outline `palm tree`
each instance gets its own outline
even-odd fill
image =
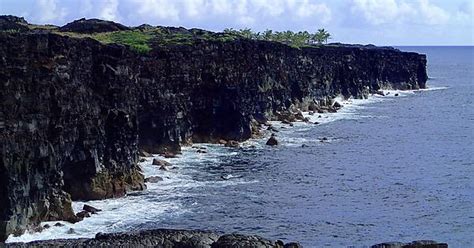
[[[272,41],[273,39],[273,35],[274,35],[272,30],[266,29],[268,30],[265,30],[262,34],[262,38],[263,40]]]
[[[327,43],[328,39],[332,38],[331,37],[331,35],[324,29],[318,29],[318,30],[313,36],[313,40],[319,44],[322,44],[323,42]]]
[[[243,28],[245,29],[240,29],[239,31],[240,35],[244,37],[244,38],[251,39],[253,38],[253,33],[251,29],[249,28]]]

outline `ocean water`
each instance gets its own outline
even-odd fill
[[[474,85],[474,47],[399,47],[405,51],[413,51],[428,54],[429,90],[402,92],[396,97],[394,92],[385,97],[373,96],[366,100],[349,100],[344,102],[344,107],[339,113],[310,116],[317,124],[296,123],[292,128],[274,122],[280,131],[276,133],[281,145],[277,147],[265,147],[265,139],[246,141],[240,149],[227,148],[218,145],[198,144],[193,147],[186,147],[179,158],[165,159],[175,166],[169,171],[161,171],[150,163],[152,158],[141,164],[146,175],[163,177],[163,181],[149,185],[146,191],[131,194],[124,198],[90,202],[89,204],[105,210],[81,222],[60,227],[52,227],[42,232],[9,238],[8,242],[58,238],[92,237],[98,232],[113,232],[157,228],[201,229],[262,235],[267,238],[301,242],[305,247],[362,247],[380,242],[431,239],[447,243],[452,247],[474,247],[474,107],[473,103]],[[206,147],[207,154],[196,153],[197,147]],[[78,212],[84,203],[74,202],[74,207]],[[73,234],[66,234],[71,227],[75,230]]]

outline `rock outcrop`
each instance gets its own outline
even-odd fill
[[[235,248],[239,247],[272,248],[297,247],[298,246],[286,246],[280,241],[271,241],[258,236],[251,236],[235,234],[221,235],[217,233],[208,231],[173,230],[171,229],[157,229],[138,232],[107,234],[98,233],[94,239],[72,239],[58,240],[38,241],[27,243],[14,243],[6,244],[6,248],[37,247],[130,247],[141,247],[194,248]]]
[[[55,240],[37,241],[26,243],[11,243],[5,244],[5,248],[40,247],[81,247],[85,248],[90,247],[146,247],[181,248],[299,248],[304,247],[300,244],[295,242],[285,243],[281,240],[273,241],[254,235],[230,234],[221,234],[210,231],[184,230],[161,229],[143,231],[108,234],[98,233],[93,239],[65,239]],[[447,243],[439,243],[435,241],[415,241],[408,243],[394,242],[388,243],[384,243],[371,246],[373,248],[448,248]]]
[[[29,30],[0,31],[0,240],[4,240],[11,233],[19,234],[27,228],[45,220],[76,220],[70,205],[70,200],[88,200],[122,196],[128,191],[144,189],[144,180],[137,165],[139,149],[154,153],[175,153],[184,144],[195,142],[242,141],[251,138],[257,126],[285,110],[331,107],[335,96],[363,98],[384,88],[403,89],[425,88],[426,79],[426,57],[420,54],[401,52],[395,49],[349,46],[327,46],[296,49],[280,43],[242,39],[227,41],[210,41],[199,39],[192,44],[158,45],[149,54],[137,54],[125,46],[102,44],[89,38],[80,39],[44,30]],[[17,24],[26,27],[22,19],[2,18],[4,26]],[[91,32],[113,31],[109,27],[122,28],[107,22],[105,31],[100,28]],[[80,24],[78,29],[65,30],[82,32]]]
[[[120,31],[129,30],[131,29],[121,24],[110,21],[108,21],[97,19],[89,19],[81,18],[83,19],[76,20],[72,22],[65,25],[59,29],[62,32],[86,33],[98,33],[107,32]]]

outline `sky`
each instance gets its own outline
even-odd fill
[[[135,26],[145,23],[153,25],[193,27],[216,31],[221,31],[225,28],[250,28],[255,31],[271,30],[280,31],[286,30],[315,32],[319,28],[324,28],[332,34],[332,42],[384,45],[474,45],[474,0],[0,0],[0,14],[9,14],[25,17],[30,23],[63,25],[79,18],[97,18],[115,21],[130,26]]]

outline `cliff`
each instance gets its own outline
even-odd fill
[[[216,39],[192,38],[191,42],[171,43],[167,40],[150,39],[151,50],[137,50],[127,46],[102,43],[89,37],[83,38],[52,28],[34,28],[22,19],[0,18],[0,27],[6,27],[0,33],[0,154],[0,240],[4,240],[9,234],[18,234],[44,220],[60,220],[77,221],[70,206],[71,199],[88,200],[122,196],[131,190],[139,190],[145,187],[137,163],[139,148],[151,152],[179,151],[181,145],[196,142],[215,142],[219,140],[245,140],[257,133],[259,124],[276,117],[277,113],[298,108],[304,110],[331,106],[333,96],[362,98],[382,88],[407,89],[424,88],[427,77],[425,55],[401,52],[395,49],[352,46],[330,46],[295,48],[279,43],[238,38],[227,40],[216,34]],[[89,27],[81,19],[81,25],[69,25],[67,30],[74,33],[74,27],[89,30],[107,30],[103,21],[99,29]]]

